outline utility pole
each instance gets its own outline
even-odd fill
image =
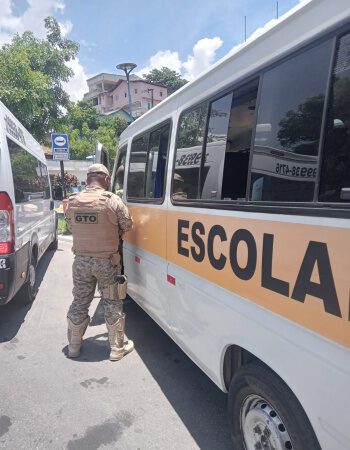
[[[246,41],[247,35],[247,18],[248,17],[244,16],[244,37],[245,35],[244,41]]]
[[[276,17],[278,20],[279,16],[279,3],[277,0],[276,5]]]

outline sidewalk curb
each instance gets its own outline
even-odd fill
[[[72,242],[73,240],[72,236],[67,236],[59,235],[58,238],[60,241]]]

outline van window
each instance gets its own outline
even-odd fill
[[[181,115],[179,123],[176,148],[175,167],[173,182],[173,200],[186,199],[197,199],[199,196],[198,187],[199,189],[199,175],[202,158],[202,149],[204,141],[204,136],[208,110],[208,103],[204,103],[191,110]]]
[[[246,194],[249,160],[252,134],[255,118],[255,109],[258,86],[258,79],[246,85],[241,87],[233,92],[213,102],[210,107],[210,116],[205,151],[205,160],[201,174],[202,188],[201,199],[235,200],[245,198]]]
[[[126,151],[127,147],[125,146],[118,151],[117,155],[117,159],[116,168],[113,186],[112,188],[112,192],[116,194],[122,198],[123,194],[124,184],[125,162],[126,158]]]
[[[147,163],[146,188],[146,198],[162,198],[164,194],[165,178],[165,173],[167,158],[170,127],[170,123],[151,133]]]
[[[273,201],[308,202],[313,201],[318,163],[318,151],[325,94],[328,76],[332,45],[331,41],[327,41],[291,58],[266,72],[263,76],[251,170],[250,199],[254,201]]]
[[[147,158],[147,150],[149,134],[146,134],[137,139],[133,140],[131,147],[128,177],[128,197],[135,198],[144,198],[145,174]]]
[[[38,199],[46,199],[50,198],[50,188],[48,174],[46,166],[36,158],[13,141],[11,139],[7,138],[8,147],[10,156],[16,203],[21,203]]]
[[[330,202],[350,201],[350,33],[341,38],[338,44],[337,55],[335,65],[333,72],[332,88],[328,113],[325,143],[323,158],[323,164],[321,174],[319,200]]]
[[[170,132],[170,122],[151,132],[147,132],[143,135],[133,140],[131,147],[129,168],[128,177],[128,183],[127,198],[137,198],[156,199],[163,198],[164,194],[165,178],[165,173],[168,154],[168,147]]]

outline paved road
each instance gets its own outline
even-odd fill
[[[23,307],[16,300],[0,309],[0,448],[15,450],[24,449],[66,449],[70,450],[121,449],[181,449],[227,450],[231,448],[226,419],[226,397],[187,357],[170,339],[136,304],[130,301],[125,306],[127,317],[127,335],[135,341],[136,350],[120,362],[111,363],[108,359],[107,337],[98,297],[94,300],[91,310],[92,322],[86,333],[83,355],[77,360],[66,359],[66,312],[71,300],[71,262],[70,243],[61,241],[57,252],[48,252],[40,263],[39,278],[40,284],[38,296],[31,307]]]

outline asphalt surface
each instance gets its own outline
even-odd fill
[[[40,263],[38,273],[39,291],[33,305],[23,307],[17,298],[0,309],[0,449],[65,449],[72,450],[119,449],[193,449],[222,450],[231,449],[226,416],[226,397],[155,323],[132,301],[126,301],[125,310],[127,316],[126,335],[135,342],[136,350],[121,361],[112,363],[108,359],[107,336],[99,299],[95,297],[90,310],[92,321],[86,333],[81,357],[76,360],[66,358],[67,347],[66,336],[66,313],[71,300],[72,281],[71,276],[72,255],[69,242],[61,240],[57,252],[47,252]]]

